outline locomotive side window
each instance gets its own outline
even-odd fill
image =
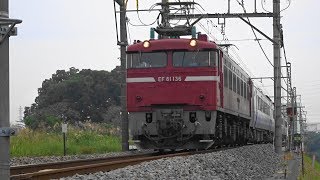
[[[230,69],[228,69],[228,73],[229,83],[228,82],[229,86],[229,89],[232,90],[232,73]]]
[[[218,57],[218,53],[215,51],[192,51],[194,52],[188,51],[178,51],[173,53],[173,66],[176,67],[213,67],[217,66]]]
[[[240,78],[240,95],[243,96],[243,82]]]
[[[237,94],[241,95],[240,94],[240,80],[238,76],[237,78]]]
[[[224,86],[227,87],[228,87],[228,77],[227,74],[228,76],[228,71],[226,66],[224,66]]]
[[[233,78],[233,87],[232,89],[235,93],[236,91],[236,75],[233,73],[232,72]]]
[[[251,99],[250,95],[250,92],[251,90],[249,85],[247,83],[247,97],[250,102],[250,97]]]
[[[245,82],[243,86],[244,88],[243,94],[245,99],[247,99],[247,84]]]
[[[164,52],[144,52],[140,53],[133,53],[127,54],[127,68],[148,68],[161,67],[165,67],[167,64],[167,54]]]

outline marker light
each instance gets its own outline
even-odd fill
[[[197,45],[197,41],[194,39],[193,38],[190,42],[190,46],[194,47],[195,46]]]
[[[150,42],[148,41],[144,41],[143,43],[143,47],[147,48],[150,47]]]

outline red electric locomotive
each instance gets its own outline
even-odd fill
[[[149,149],[205,149],[213,145],[232,144],[242,144],[255,139],[254,135],[260,130],[252,128],[253,121],[253,100],[251,90],[253,86],[248,75],[215,43],[209,40],[205,34],[198,34],[197,38],[185,39],[174,37],[158,39],[152,39],[142,42],[138,42],[127,47],[127,106],[129,114],[129,128],[133,140],[140,148]],[[272,129],[262,130],[262,141],[269,140],[272,135]]]

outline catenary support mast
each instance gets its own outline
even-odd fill
[[[4,39],[0,45],[0,128],[4,129],[9,127],[10,126],[9,117],[9,39],[8,37]],[[9,164],[10,159],[9,154],[10,136],[0,136],[0,179],[3,180],[9,179],[10,175]],[[8,18],[8,0],[1,0],[0,3],[0,18]],[[1,32],[0,36],[1,40],[3,36]]]
[[[126,6],[124,1],[123,1],[119,4],[120,6],[120,42],[117,43],[120,45],[120,50],[121,70],[121,108],[122,128],[122,151],[128,151],[129,149],[129,145],[128,141],[129,139],[128,120],[128,116],[126,100],[127,95],[126,76],[127,78],[126,65],[126,48],[128,44],[127,40],[126,19]]]
[[[281,68],[280,49],[281,39],[280,35],[281,31],[280,16],[280,0],[273,0],[273,39],[275,43],[273,44],[274,62],[274,93],[275,115],[275,143],[274,141],[275,147],[275,152],[279,154],[282,153],[282,133],[281,126],[282,128],[281,107]]]
[[[16,30],[15,25],[20,23],[23,21],[16,19],[9,19],[9,7],[8,0],[1,0],[0,3],[0,179],[5,180],[10,178],[10,136],[14,135],[15,131],[10,128],[9,103],[9,43],[9,37],[16,35]]]
[[[127,75],[126,68],[126,48],[128,44],[127,40],[126,19],[126,7],[125,0],[114,0],[120,7],[120,42],[117,43],[120,47],[120,51],[121,71],[121,92],[120,96],[121,110],[121,122],[122,142],[122,151],[128,151],[129,149],[129,145],[128,141],[129,139],[128,120],[128,116],[126,100],[127,92],[126,79]]]

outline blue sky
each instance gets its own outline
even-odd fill
[[[59,69],[67,69],[73,66],[80,69],[87,68],[101,70],[112,70],[115,66],[120,64],[119,59],[119,52],[116,42],[116,36],[113,9],[113,1],[99,0],[30,0],[26,1],[16,0],[10,0],[10,17],[22,19],[23,23],[18,26],[18,36],[10,38],[11,112],[11,122],[17,121],[19,106],[29,106],[34,100],[37,95],[37,90],[44,79],[48,78]],[[317,53],[320,52],[319,39],[320,26],[319,22],[320,14],[319,9],[320,1],[312,0],[292,0],[289,8],[282,12],[282,21],[285,38],[285,44],[288,60],[292,62],[293,83],[297,88],[297,92],[302,95],[302,99],[308,113],[308,122],[319,122],[320,114],[318,110],[320,99],[320,78],[318,74],[319,59]],[[257,77],[269,76],[273,74],[272,67],[267,61],[255,41],[230,41],[238,47],[237,53],[241,58],[241,60],[253,75]],[[226,34],[230,40],[249,39],[254,38],[250,28],[239,19],[227,20],[226,29]],[[207,12],[227,12],[226,1],[199,0],[198,3],[202,5]],[[272,38],[272,19],[258,18],[250,19],[252,23]],[[145,40],[149,35],[148,29],[151,27],[137,27],[129,25],[130,38],[131,42],[135,39]],[[153,22],[158,13],[140,13],[141,20],[145,23]],[[261,43],[272,62],[272,44],[264,39]],[[264,87],[260,87],[273,96],[272,81],[264,81]],[[136,13],[128,13],[131,24],[141,24]],[[140,1],[140,8],[148,8],[157,1]],[[236,0],[232,0],[232,12],[242,12],[241,7],[237,4]],[[222,38],[218,29],[211,27],[211,31],[218,40]],[[272,0],[265,0],[265,7],[271,11]],[[248,12],[252,11],[253,3],[248,1],[245,5]],[[128,9],[135,9],[135,1],[129,0]],[[207,22],[204,20],[200,22],[206,27],[210,29]],[[283,0],[281,6],[286,7],[288,0]],[[262,11],[259,1],[258,12]],[[217,24],[217,20],[212,20],[213,24]],[[198,31],[203,31],[199,26]]]

